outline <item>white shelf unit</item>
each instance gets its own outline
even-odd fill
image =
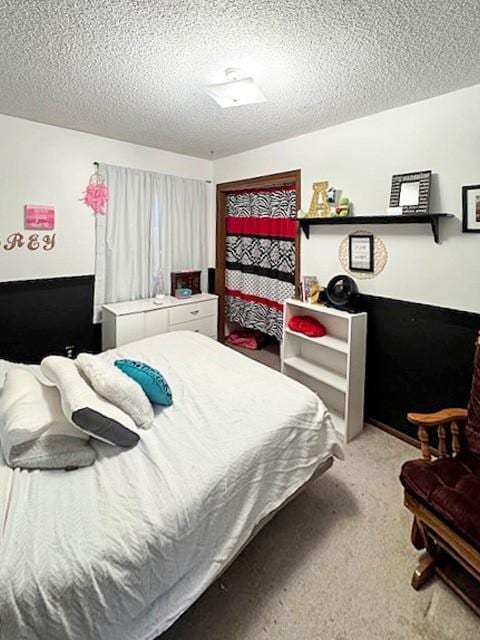
[[[284,335],[281,351],[282,372],[307,386],[317,393],[329,409],[336,428],[347,443],[362,431],[363,426],[367,317],[367,313],[349,313],[318,304],[310,304],[291,299],[286,301],[284,307]],[[289,329],[288,322],[294,316],[313,316],[326,327],[327,335],[320,338],[310,338]]]

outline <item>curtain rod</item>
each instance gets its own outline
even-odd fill
[[[99,162],[95,161],[94,160],[93,164],[98,170],[99,164]],[[212,183],[212,180],[205,180],[205,183],[210,184]]]

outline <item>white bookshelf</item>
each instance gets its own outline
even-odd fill
[[[281,351],[282,372],[306,385],[319,395],[330,411],[337,431],[342,435],[345,442],[349,442],[363,430],[363,423],[367,313],[349,313],[317,304],[310,304],[291,299],[286,301],[284,307],[284,335]],[[287,327],[291,316],[313,316],[326,327],[327,335],[320,338],[311,338],[292,331]]]

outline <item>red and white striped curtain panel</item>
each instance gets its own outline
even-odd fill
[[[283,301],[295,294],[295,274],[296,196],[295,185],[286,185],[279,187],[231,192],[226,195],[226,244],[225,301],[227,318],[243,327],[255,329],[282,340],[282,328]]]

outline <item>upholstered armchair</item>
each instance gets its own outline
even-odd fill
[[[480,337],[476,346],[473,381],[468,409],[448,409],[431,414],[408,413],[408,420],[417,426],[423,460],[409,461],[403,465],[400,478],[405,490],[404,504],[413,513],[412,544],[419,550],[424,550],[412,579],[412,586],[418,590],[435,572],[452,588],[480,615],[480,509]],[[434,431],[438,434],[438,448],[432,451],[430,447],[430,434]]]

